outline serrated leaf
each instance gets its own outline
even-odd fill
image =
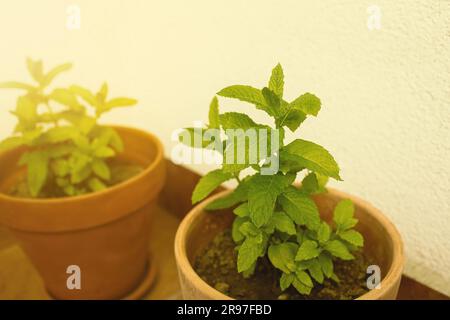
[[[311,288],[314,286],[312,281],[310,277],[305,271],[299,270],[300,271],[296,271],[296,277],[301,283],[310,288]]]
[[[277,127],[281,127],[285,126],[289,128],[293,132],[298,129],[301,123],[306,119],[307,115],[303,112],[299,110],[295,110],[295,109],[291,107],[289,103],[283,100],[282,100],[280,104],[280,108],[279,115],[276,120]]]
[[[295,278],[295,274],[293,273],[288,274],[284,273],[283,272],[280,278],[280,288],[283,292],[284,291],[290,287],[293,282]]]
[[[339,232],[338,235],[340,238],[346,241],[352,245],[359,247],[362,247],[364,244],[364,239],[362,235],[358,232],[355,230],[347,230],[345,231]]]
[[[348,199],[344,199],[339,202],[336,206],[334,210],[333,216],[333,220],[336,224],[339,230],[346,230],[353,227],[357,224],[358,220],[353,218],[354,213],[355,209],[352,201]]]
[[[244,241],[238,251],[238,257],[237,264],[239,273],[243,272],[251,268],[261,254],[263,244],[253,238],[248,237]]]
[[[29,58],[28,57],[26,61],[27,63],[27,68],[30,74],[35,81],[40,83],[42,81],[43,77],[43,65],[41,60],[36,60],[36,61]]]
[[[272,116],[276,116],[275,115],[272,110],[268,105],[260,89],[245,85],[233,85],[223,89],[217,93],[220,96],[229,98],[233,98],[256,105],[257,109],[263,110]]]
[[[208,204],[205,208],[207,210],[216,210],[229,208],[237,204],[245,201],[248,199],[249,179],[242,181],[235,190],[234,190],[229,194],[223,197],[219,198]]]
[[[242,224],[239,229],[241,233],[245,235],[247,237],[254,237],[258,236],[261,232],[251,221],[247,221],[243,223]]]
[[[91,91],[87,89],[77,85],[72,85],[69,89],[70,91],[79,96],[86,102],[90,105],[95,107],[98,103],[95,96],[94,95]]]
[[[111,173],[109,167],[104,160],[98,159],[94,159],[92,163],[92,171],[100,178],[107,181],[110,180],[111,176]]]
[[[218,129],[220,128],[219,109],[219,105],[218,100],[216,96],[215,95],[210,104],[209,111],[209,127],[212,128]]]
[[[294,243],[290,242],[283,242],[285,243],[271,245],[268,249],[268,257],[273,266],[282,271],[289,274],[293,271],[291,266],[295,266],[295,256],[298,249],[298,245]]]
[[[220,122],[224,130],[229,129],[241,129],[246,130],[248,129],[264,127],[263,125],[260,125],[256,123],[247,115],[242,113],[234,112],[229,112],[219,115],[220,121]]]
[[[266,102],[267,107],[267,111],[268,109],[270,115],[274,116],[276,119],[279,115],[281,110],[280,109],[280,98],[272,91],[269,88],[265,87],[261,91],[263,95]]]
[[[354,257],[349,251],[345,245],[341,241],[337,240],[331,240],[324,245],[324,249],[326,250],[334,256],[339,258],[343,260],[350,260],[354,259]]]
[[[51,168],[54,175],[61,178],[67,176],[70,170],[69,164],[67,160],[65,159],[56,159],[51,162]]]
[[[331,177],[337,180],[341,180],[339,173],[339,168],[335,160],[329,152],[321,146],[312,142],[300,139],[296,139],[282,149],[281,154],[282,159],[285,152],[291,154],[291,160],[295,160],[297,162],[297,166],[306,168],[317,173]]]
[[[70,63],[66,63],[55,67],[48,72],[43,78],[40,85],[44,87],[47,86],[52,82],[54,78],[63,72],[70,70],[72,68],[72,64]]]
[[[79,132],[77,128],[76,127],[68,126],[64,126],[62,127],[55,127],[51,128],[44,133],[42,137],[43,141],[48,144],[54,144],[67,141],[72,140],[79,136]]]
[[[250,213],[248,206],[248,203],[246,202],[240,205],[232,211],[239,217],[247,217],[251,214]]]
[[[327,182],[328,178],[328,177],[317,174],[313,172],[310,172],[302,181],[301,188],[299,189],[308,194],[312,194],[312,195],[321,193],[326,192],[325,186]]]
[[[272,216],[271,221],[276,229],[289,235],[294,235],[296,234],[296,230],[295,225],[291,218],[286,214],[283,212],[274,212]]]
[[[314,259],[310,261],[308,268],[308,270],[313,279],[317,281],[318,283],[322,284],[324,280],[324,275],[321,266],[320,261],[319,263],[318,259]]]
[[[35,91],[36,89],[37,88],[33,86],[25,83],[13,81],[9,81],[7,82],[1,82],[0,84],[0,88],[5,89],[20,89],[28,91]]]
[[[219,169],[210,172],[201,178],[197,184],[192,194],[192,203],[194,204],[202,200],[218,187],[224,182],[233,178],[233,174],[223,172],[223,171]]]
[[[324,252],[320,254],[318,258],[318,261],[324,274],[327,278],[330,278],[332,276],[333,272],[333,263],[332,258],[326,253]]]
[[[272,216],[277,198],[285,189],[290,184],[291,180],[286,176],[277,174],[269,176],[257,175],[252,179],[249,189],[248,196],[248,202],[250,213],[250,218],[256,226],[260,227],[267,223]]]
[[[331,229],[329,225],[324,221],[322,221],[318,229],[317,230],[317,239],[320,243],[324,243],[328,241],[330,238],[331,233]]]
[[[179,141],[184,144],[190,147],[195,148],[209,148],[215,146],[214,141],[214,136],[211,136],[211,140],[205,136],[205,129],[195,127],[197,128],[185,128],[179,135]]]
[[[95,157],[102,158],[108,158],[113,157],[117,154],[116,153],[113,148],[107,147],[101,147],[94,151],[94,153]]]
[[[272,71],[270,79],[268,85],[269,89],[273,91],[281,100],[283,96],[284,86],[284,75],[283,71],[282,66],[278,63]]]
[[[316,242],[311,240],[305,240],[300,246],[295,258],[296,261],[302,261],[311,259],[316,257],[319,255],[320,251]]]
[[[132,98],[120,97],[119,98],[115,98],[110,100],[106,103],[105,108],[101,111],[104,112],[108,111],[114,108],[121,107],[126,107],[133,106],[137,104],[137,100]]]
[[[320,99],[313,94],[309,93],[305,93],[290,103],[290,108],[301,111],[306,114],[316,116],[320,110],[321,106],[321,103]]]
[[[240,231],[240,228],[244,222],[248,221],[248,219],[246,218],[240,217],[236,217],[233,222],[232,227],[232,237],[235,243],[237,243],[241,242],[245,238],[244,234]]]
[[[294,222],[299,225],[305,225],[312,230],[316,230],[320,224],[320,218],[317,206],[311,198],[298,190],[294,187],[290,187],[279,196],[278,200],[281,205],[283,209]]]
[[[311,291],[312,287],[307,286],[304,284],[296,277],[293,282],[292,284],[299,293],[305,295],[309,295]]]
[[[29,130],[35,128],[38,118],[37,113],[37,105],[27,96],[22,96],[17,99],[17,103],[16,108],[14,112],[12,112],[19,120],[20,125],[26,130]]]
[[[97,178],[92,178],[88,180],[88,185],[91,191],[95,192],[103,190],[107,188],[105,184],[100,180]]]
[[[35,151],[27,154],[27,180],[30,193],[32,197],[37,197],[45,184],[47,179],[48,169],[48,158],[47,154],[43,151]]]
[[[62,88],[58,88],[53,90],[51,94],[50,93],[49,98],[65,106],[69,107],[74,110],[79,111],[83,111],[84,107],[79,103],[76,96],[71,90]]]

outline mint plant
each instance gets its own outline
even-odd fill
[[[12,135],[0,142],[0,151],[26,146],[26,151],[19,161],[19,165],[27,167],[26,192],[30,197],[63,196],[73,196],[101,190],[106,188],[111,178],[111,172],[108,160],[114,157],[123,150],[123,144],[121,138],[113,128],[100,125],[98,121],[102,115],[114,108],[136,105],[137,100],[128,98],[121,98],[108,99],[108,86],[105,82],[96,94],[83,87],[75,85],[68,87],[58,87],[50,90],[49,86],[56,76],[71,69],[72,65],[68,63],[55,67],[45,74],[42,61],[34,61],[27,58],[27,67],[30,74],[35,83],[9,82],[0,83],[0,88],[13,89],[18,89],[24,92],[17,98],[16,108],[11,113],[17,117],[18,122]]]
[[[348,260],[355,259],[351,252],[363,246],[363,236],[353,228],[358,221],[353,217],[354,207],[350,200],[344,200],[338,203],[334,210],[333,226],[321,220],[318,209],[312,198],[313,195],[326,192],[325,186],[329,178],[341,180],[338,165],[330,153],[321,146],[309,141],[297,139],[287,144],[283,143],[285,129],[295,132],[308,116],[317,116],[321,106],[321,100],[311,93],[304,93],[290,103],[283,98],[284,84],[284,75],[280,63],[273,70],[267,86],[261,89],[243,85],[228,86],[217,93],[221,97],[237,99],[252,104],[272,117],[274,126],[258,124],[245,114],[234,112],[220,114],[218,100],[215,96],[210,106],[208,127],[203,129],[232,129],[267,128],[280,131],[280,145],[278,150],[270,150],[270,154],[264,159],[258,158],[258,165],[252,164],[246,156],[244,163],[232,164],[224,161],[222,168],[210,172],[200,179],[192,194],[192,203],[197,203],[206,197],[225,181],[236,179],[238,183],[236,189],[226,196],[213,201],[207,207],[208,211],[234,207],[235,218],[232,227],[232,237],[238,250],[237,269],[245,277],[251,276],[254,272],[258,259],[267,256],[273,266],[281,272],[280,287],[283,291],[292,286],[301,294],[309,294],[316,283],[320,284],[327,278],[340,282],[333,270],[333,262],[337,259]],[[193,128],[186,128],[191,138],[183,142],[195,148],[210,148],[211,142],[215,145],[233,146],[232,136],[226,135],[224,142],[202,136],[200,140],[193,137],[197,131]],[[273,175],[263,175],[261,171],[267,164],[267,159],[275,156],[279,159],[279,170]],[[300,187],[293,185],[298,172],[306,172]],[[254,173],[243,177],[243,169],[253,168]]]

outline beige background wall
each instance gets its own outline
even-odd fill
[[[115,111],[107,121],[138,126],[156,133],[163,139],[170,155],[171,134],[174,129],[192,124],[193,120],[206,120],[207,106],[215,91],[229,84],[241,83],[263,86],[272,67],[279,61],[284,65],[286,77],[286,97],[293,100],[299,92],[312,91],[322,99],[323,108],[318,119],[312,119],[303,125],[302,136],[327,146],[341,165],[344,182],[332,185],[367,199],[383,210],[397,225],[404,237],[408,259],[406,274],[450,296],[450,0],[376,0],[302,1],[298,0],[262,1],[203,0],[119,1],[0,0],[0,80],[25,79],[24,60],[26,56],[42,58],[50,65],[68,60],[75,63],[75,70],[61,79],[63,83],[79,82],[96,88],[105,79],[109,80],[111,93],[134,96],[140,100],[139,108]],[[2,92],[0,96],[0,137],[7,135],[13,127],[14,118],[5,112],[13,105],[13,94]],[[81,10],[81,29],[72,31],[66,28],[68,4],[77,4]],[[377,5],[381,10],[381,29],[370,31],[367,26],[369,5]],[[232,104],[260,120],[265,117],[249,106]],[[202,173],[209,168],[196,165],[190,167]]]

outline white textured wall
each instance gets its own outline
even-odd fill
[[[229,84],[244,83],[259,86],[264,85],[271,69],[278,61],[284,65],[286,76],[286,97],[295,98],[297,93],[308,91],[316,93],[323,100],[323,108],[318,119],[312,119],[303,126],[302,135],[327,147],[341,164],[344,181],[334,186],[366,198],[384,211],[396,224],[404,237],[408,259],[406,274],[450,296],[450,124],[450,0],[372,0],[302,1],[298,0],[268,1],[210,1],[162,1],[102,1],[0,0],[0,80],[21,79],[25,76],[24,56],[42,57],[50,64],[70,60],[77,64],[71,75],[63,78],[95,86],[105,79],[110,80],[112,92],[134,96],[140,99],[140,108],[118,111],[110,116],[109,121],[139,126],[157,133],[169,149],[172,144],[170,138],[173,129],[191,124],[192,120],[205,120],[209,101],[217,90]],[[13,104],[13,95],[3,92],[0,96],[0,136],[5,136],[13,127],[13,118],[5,112]],[[67,4],[78,4],[81,9],[81,29],[70,31],[65,28]],[[368,15],[366,9],[373,4],[378,5],[382,13],[382,29],[369,31],[366,25]],[[239,107],[261,120],[265,118],[249,106]],[[194,166],[194,170],[207,171],[206,167]]]

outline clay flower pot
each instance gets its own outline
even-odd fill
[[[395,299],[397,295],[404,264],[403,244],[400,235],[395,227],[380,211],[361,199],[328,187],[328,193],[317,196],[314,199],[321,215],[326,221],[330,221],[334,207],[341,199],[351,199],[355,205],[355,216],[359,221],[356,229],[362,233],[365,239],[364,251],[376,260],[382,272],[381,289],[373,289],[357,299],[370,300]],[[178,270],[179,278],[184,299],[216,299],[225,300],[231,298],[218,291],[202,280],[192,267],[196,255],[203,248],[221,231],[231,226],[234,217],[232,211],[209,212],[204,210],[207,204],[231,191],[224,191],[203,201],[189,212],[180,225],[175,238],[175,254]]]
[[[162,145],[155,136],[136,129],[115,127],[123,140],[125,149],[121,157],[141,165],[145,168],[142,172],[128,180],[105,190],[80,196],[52,199],[28,199],[12,197],[0,192],[0,223],[8,227],[21,244],[23,248],[42,277],[49,295],[58,299],[106,299],[135,298],[144,293],[152,281],[154,270],[149,262],[149,225],[154,203],[165,179],[165,167]],[[0,191],[5,191],[18,177],[17,161],[23,151],[19,149],[0,154]],[[80,268],[81,289],[68,289],[67,282],[68,277],[67,268],[73,264]]]

